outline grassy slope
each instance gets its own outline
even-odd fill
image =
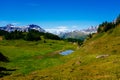
[[[7,63],[0,63],[1,68],[2,66],[8,69],[18,69],[12,73],[14,74],[12,75],[22,75],[27,74],[33,71],[43,69],[48,67],[57,65],[61,64],[65,62],[63,59],[60,58],[63,56],[58,55],[59,51],[67,49],[75,49],[76,47],[77,46],[63,41],[47,40],[46,39],[46,43],[43,43],[43,41],[33,42],[29,42],[22,40],[14,40],[8,41],[2,40],[4,41],[0,41],[0,52],[6,56],[10,59],[10,62],[6,64]]]
[[[106,33],[97,34],[93,36],[94,37],[86,41],[85,41],[84,45],[78,50],[73,53],[73,54],[60,58],[64,60],[70,60],[64,64],[58,65],[60,66],[52,67],[48,67],[50,68],[34,71],[32,72],[26,76],[16,75],[5,77],[4,80],[10,79],[13,80],[13,79],[18,80],[53,80],[119,80],[120,78],[120,43],[120,26],[118,26],[113,30],[111,30]],[[101,55],[103,54],[108,54],[109,56],[105,58],[96,58],[96,56]]]

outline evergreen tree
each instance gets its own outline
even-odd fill
[[[104,22],[103,23],[99,25],[97,32],[99,33],[102,32],[106,32],[110,29],[114,28],[115,26],[115,24],[111,22],[106,22],[108,21]]]
[[[56,40],[60,40],[60,36],[59,38],[58,36],[51,33],[45,33],[44,36],[45,39],[51,39]]]
[[[25,40],[30,41],[36,41],[41,40],[40,36],[39,31],[34,30],[30,30],[25,37]]]
[[[116,23],[117,25],[120,24],[120,14],[119,14],[116,20]]]

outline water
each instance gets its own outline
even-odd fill
[[[60,53],[62,55],[66,55],[70,54],[74,52],[73,50],[67,50]]]

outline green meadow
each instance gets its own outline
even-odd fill
[[[76,44],[75,46],[75,44],[62,41],[58,41],[48,40],[47,43],[43,43],[42,41],[34,42],[28,42],[20,40],[16,41],[1,41],[0,44],[0,51],[5,55],[9,57],[10,61],[10,62],[6,64],[4,62],[4,66],[7,68],[11,68],[16,69],[18,70],[14,71],[13,72],[10,76],[7,76],[0,79],[3,80],[120,80],[120,34],[120,25],[115,28],[103,33],[97,33],[93,35],[92,34],[92,38],[87,38],[87,40],[85,40],[82,46],[78,49]],[[66,50],[67,49],[71,49],[75,50],[75,52],[71,54],[66,56],[62,56],[58,54],[55,54],[62,50]]]
[[[72,45],[74,44],[63,41],[51,40],[46,40],[46,42],[40,41],[32,41],[16,40],[4,40],[0,41],[0,52],[4,55],[8,57],[9,61],[10,62],[6,63],[1,62],[0,65],[0,66],[4,67],[8,69],[17,69],[11,73],[16,75],[20,74],[18,75],[25,75],[33,71],[38,70],[39,70],[53,66],[58,65],[65,63],[65,60],[61,57],[63,57],[65,56],[61,56],[59,53],[64,50],[71,49],[75,50],[77,45]]]
[[[80,45],[79,47],[77,43],[71,43],[66,41],[58,40],[49,40],[43,41],[45,40],[35,41],[13,40],[1,40],[0,43],[0,51],[3,55],[8,57],[9,61],[10,62],[4,63],[5,62],[0,62],[0,67],[6,68],[8,70],[5,70],[1,73],[9,73],[9,75],[4,76],[0,78],[0,80],[120,80],[120,25],[119,25],[114,28],[109,29],[108,31],[94,34],[90,37],[87,38],[81,46]],[[67,50],[71,49],[75,51],[73,53],[66,56],[63,56],[59,54],[62,51]]]

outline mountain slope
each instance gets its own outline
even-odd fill
[[[92,27],[94,26],[91,27],[87,29],[80,30],[76,30],[69,32],[61,32],[58,36],[64,39],[71,38],[84,40],[88,35],[92,33],[96,33],[97,31],[97,27]]]
[[[88,80],[92,79],[96,80],[100,79],[101,80],[108,80],[110,79],[115,80],[120,79],[120,68],[119,70],[120,64],[120,40],[120,25],[114,29],[107,31],[109,32],[97,34],[93,36],[94,37],[86,41],[82,47],[74,53],[70,55],[64,57],[64,59],[68,59],[69,61],[66,63],[60,66],[55,67],[46,69],[39,71],[32,72],[31,74],[25,77],[17,77],[20,79],[30,79],[41,80],[39,79],[46,80],[64,80],[62,79],[71,80],[84,80],[88,79]],[[99,56],[103,56],[103,57],[96,58]],[[106,57],[104,56],[102,55],[107,55]]]
[[[85,41],[83,45],[81,46],[79,50],[75,51],[73,54],[66,56],[65,56],[61,59],[66,60],[68,60],[68,62],[59,66],[54,67],[36,71],[33,72],[28,75],[24,76],[18,75],[13,75],[6,77],[3,78],[3,80],[23,80],[59,80],[95,80],[119,80],[120,78],[120,42],[120,24],[119,26],[104,33],[101,33],[93,35],[90,39]]]
[[[45,30],[41,28],[41,27],[37,25],[31,24],[27,26],[18,27],[11,24],[9,24],[3,27],[0,27],[0,30],[4,30],[9,32],[16,31],[14,30],[25,32],[23,31],[27,32],[32,29],[36,30],[40,32],[45,32]]]
[[[71,31],[73,32],[60,33],[59,36],[60,37],[64,39],[71,38],[84,40],[87,36],[88,34],[85,33],[81,31]]]

